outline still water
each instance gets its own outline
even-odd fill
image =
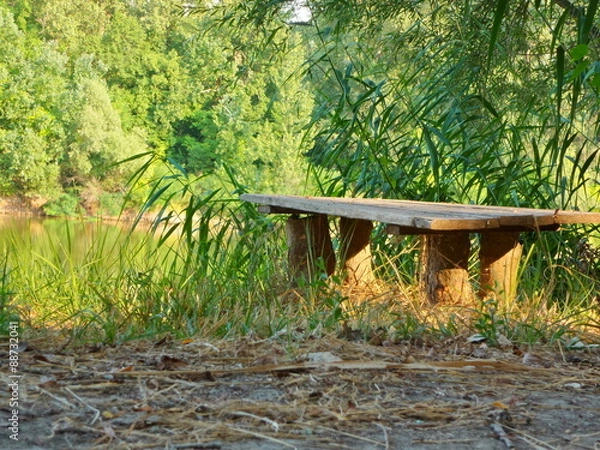
[[[0,215],[0,254],[3,258],[24,260],[29,256],[54,260],[58,258],[73,264],[83,264],[92,259],[104,258],[108,259],[130,257],[135,253],[142,257],[156,249],[156,241],[147,229],[141,229],[132,230],[130,224],[105,222],[93,220],[71,220],[59,218],[16,217],[5,215]]]

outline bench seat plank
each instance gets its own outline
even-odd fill
[[[600,223],[600,213],[590,212],[488,206],[378,199],[307,197],[255,194],[242,194],[242,200],[268,206],[268,212],[300,214],[311,213],[375,221],[415,230],[432,231],[470,231],[530,229],[551,229],[558,225],[582,223]],[[267,207],[261,210],[266,212]]]

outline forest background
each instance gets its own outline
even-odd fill
[[[165,225],[161,245],[172,235],[183,238],[175,256],[128,260],[136,251],[120,251],[111,270],[95,266],[101,260],[90,250],[88,264],[67,264],[61,248],[41,261],[5,262],[4,282],[19,286],[18,301],[33,306],[35,322],[98,325],[105,337],[168,329],[192,334],[201,329],[222,334],[260,329],[267,335],[286,328],[291,318],[308,317],[309,327],[339,326],[346,298],[322,279],[313,280],[299,302],[287,303],[288,284],[282,230],[277,219],[260,217],[253,206],[238,202],[243,191],[392,198],[548,208],[598,209],[600,72],[597,17],[598,1],[534,0],[469,0],[311,1],[267,1],[175,2],[171,0],[15,0],[0,3],[0,196],[21,198],[50,215],[119,215],[125,201],[140,212],[159,210],[159,222]],[[525,305],[523,330],[537,329],[530,321],[541,321],[537,332],[524,338],[535,340],[560,322],[553,314],[596,326],[600,277],[597,227],[581,226],[546,235],[524,234],[524,257],[518,301],[506,306],[518,309]],[[379,226],[373,236],[374,266],[381,279],[405,290],[389,294],[392,301],[419,300],[414,288],[419,266],[415,239],[407,238],[401,247]],[[481,303],[481,329],[496,329],[496,303]],[[404,319],[394,327],[409,334],[423,328],[419,319]],[[437,327],[450,331],[458,319],[450,319]],[[182,220],[172,225],[167,219],[174,212]],[[8,303],[13,288],[2,288]],[[551,319],[539,313],[552,310]]]
[[[300,156],[303,131],[314,107],[314,91],[299,71],[309,46],[298,36],[296,46],[283,56],[272,50],[259,51],[252,46],[252,36],[234,36],[229,29],[211,26],[208,14],[188,14],[173,1],[25,1],[4,2],[0,7],[0,77],[2,81],[0,123],[0,195],[17,195],[43,207],[46,213],[78,215],[80,205],[89,213],[118,214],[128,189],[127,182],[139,164],[119,162],[148,151],[195,175],[223,174],[225,165],[235,172],[240,181],[260,191],[302,193],[307,161]],[[200,189],[212,190],[218,183],[209,178],[200,182]],[[142,190],[133,195],[133,205],[140,206],[146,193]],[[166,168],[155,165],[145,176],[147,180]]]
[[[118,209],[136,165],[130,158],[148,151],[189,174],[201,175],[198,186],[206,192],[217,187],[228,169],[240,184],[258,192],[303,193],[352,194],[443,201],[590,209],[597,202],[598,96],[600,69],[597,60],[595,2],[587,9],[568,2],[404,2],[362,3],[324,1],[312,7],[318,15],[294,22],[307,7],[289,2],[213,2],[182,5],[169,0],[137,1],[89,1],[17,0],[2,4],[0,147],[0,195],[18,195],[45,205],[47,211],[73,213],[79,203],[89,212]],[[145,180],[167,169],[154,165]],[[147,192],[134,197],[139,205]]]

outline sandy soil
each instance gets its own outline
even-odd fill
[[[5,449],[250,449],[508,449],[600,449],[600,352],[596,349],[555,352],[546,349],[508,348],[494,349],[461,337],[444,342],[390,343],[365,344],[332,337],[308,339],[281,336],[272,340],[245,339],[236,341],[168,340],[135,342],[113,347],[91,347],[64,349],[48,340],[21,344],[19,359],[18,420],[18,442],[11,440],[9,428],[11,388],[0,391],[0,448]],[[0,349],[3,364],[0,374],[5,387],[11,383],[6,342]]]

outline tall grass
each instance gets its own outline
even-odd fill
[[[413,267],[399,261],[416,258],[416,246],[403,247],[389,239],[386,247],[375,247],[376,260],[384,261],[378,269],[382,283],[379,291],[349,296],[337,278],[318,277],[308,285],[293,288],[288,279],[282,222],[278,218],[260,217],[253,206],[240,202],[237,198],[200,193],[191,195],[188,190],[185,204],[171,198],[174,213],[168,222],[159,217],[155,225],[157,235],[131,234],[117,238],[112,231],[93,225],[86,245],[79,247],[73,234],[78,227],[72,223],[63,235],[43,244],[13,234],[5,254],[2,284],[2,319],[4,323],[19,316],[29,333],[52,330],[79,343],[93,341],[116,343],[131,339],[169,334],[177,337],[194,336],[208,338],[237,337],[249,334],[262,337],[323,335],[331,332],[349,336],[346,330],[355,330],[353,335],[369,341],[374,336],[390,341],[439,338],[477,332],[486,335],[492,344],[501,335],[520,343],[568,343],[573,336],[598,329],[598,308],[590,300],[590,276],[566,266],[544,264],[539,280],[527,273],[536,273],[535,248],[529,251],[517,302],[502,305],[485,299],[477,308],[424,308],[420,303]],[[551,301],[551,292],[562,272],[568,273],[571,291],[564,302]],[[175,215],[192,220],[175,221]]]
[[[581,28],[577,38],[561,33],[567,14],[554,26],[537,21],[548,28],[526,64],[511,59],[510,45],[520,46],[519,35],[501,36],[504,16],[518,14],[507,1],[497,1],[489,36],[476,20],[486,18],[486,11],[451,6],[419,10],[419,2],[403,5],[408,17],[399,17],[395,3],[372,2],[370,28],[361,33],[355,17],[339,2],[323,2],[343,14],[334,21],[316,24],[312,41],[316,51],[305,67],[320,102],[306,135],[307,155],[320,195],[356,196],[550,208],[595,208],[598,201],[597,87],[593,83],[596,65],[587,60],[587,36],[597,8],[576,25]],[[219,191],[203,192],[197,179],[174,163],[165,165],[167,173],[153,183],[139,218],[159,210],[152,229],[156,242],[100,238],[89,245],[80,260],[74,257],[74,242],[68,235],[45,252],[19,252],[19,236],[5,258],[0,287],[3,311],[16,311],[33,326],[55,327],[77,337],[114,341],[163,333],[220,337],[256,333],[264,337],[283,333],[317,333],[355,328],[365,337],[382,328],[389,339],[411,339],[425,335],[444,336],[477,331],[494,343],[500,335],[518,342],[568,342],[569,334],[599,330],[600,257],[583,260],[581,237],[599,240],[597,227],[575,227],[556,233],[524,234],[524,257],[517,300],[505,305],[485,298],[474,308],[422,308],[415,289],[419,264],[416,238],[397,241],[377,227],[373,235],[374,258],[383,291],[350,304],[340,283],[316,276],[312,284],[293,289],[288,281],[282,219],[259,215],[253,206],[237,200],[243,191],[232,172]],[[261,21],[277,20],[273,8],[280,2],[242,2],[245,20],[249,3]],[[140,184],[157,160],[142,164],[131,183]],[[443,25],[473,21],[473,29]],[[538,1],[529,14],[541,13]],[[532,76],[531,81],[519,73],[522,69]],[[475,273],[478,265],[474,257],[470,265]],[[274,27],[270,39],[284,27]]]

